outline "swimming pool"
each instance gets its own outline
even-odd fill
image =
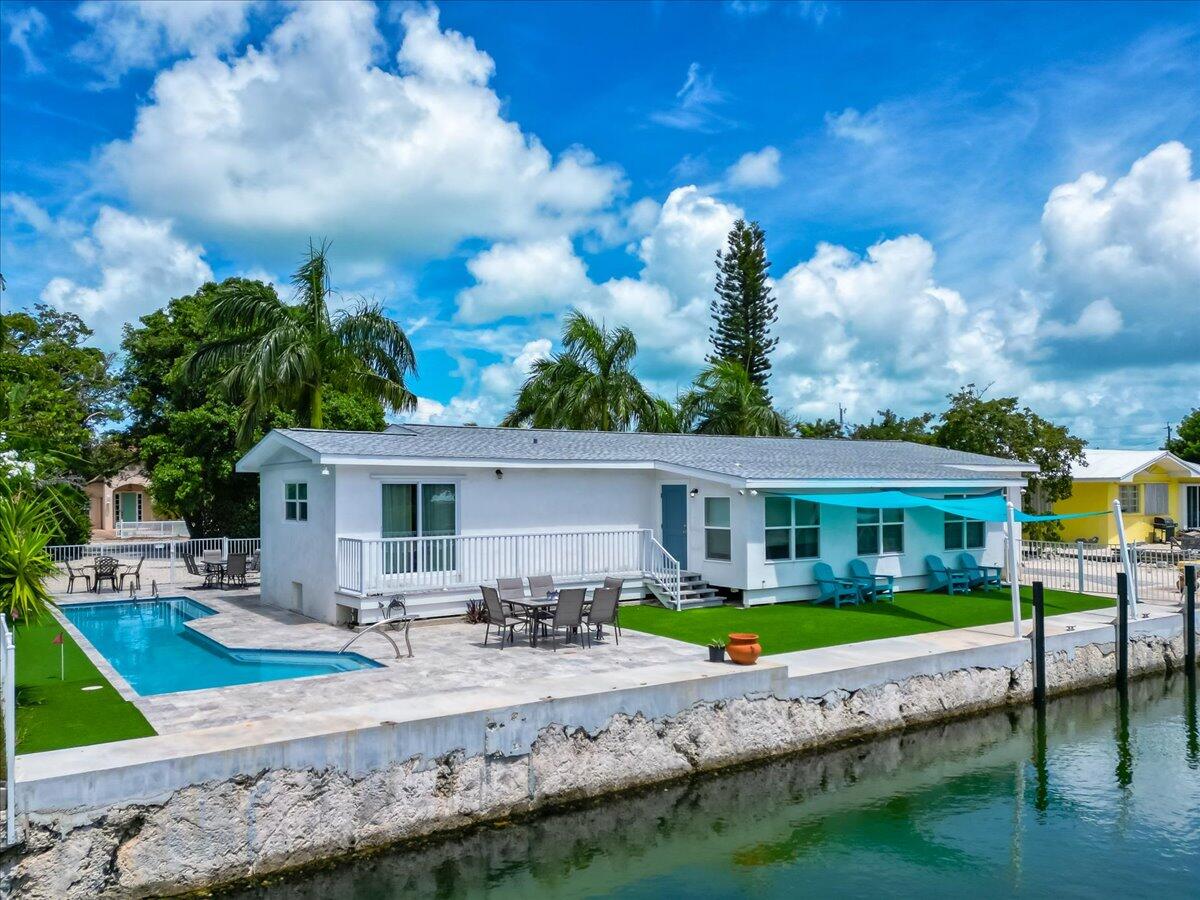
[[[201,689],[339,673],[380,667],[379,663],[354,653],[252,649],[230,649],[184,625],[188,621],[213,615],[215,611],[187,597],[175,597],[153,600],[121,601],[65,605],[60,609],[139,695],[146,696]]]

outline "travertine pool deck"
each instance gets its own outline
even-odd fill
[[[477,689],[513,687],[533,680],[581,678],[585,680],[622,670],[632,670],[704,658],[706,648],[625,629],[617,640],[608,627],[602,640],[594,639],[590,648],[564,643],[560,633],[557,652],[547,638],[532,648],[519,632],[517,642],[500,648],[494,633],[484,647],[485,626],[467,624],[460,620],[433,620],[415,623],[410,632],[414,656],[397,660],[392,646],[379,634],[365,634],[350,650],[383,664],[383,668],[150,696],[138,696],[77,629],[64,620],[64,626],[120,692],[136,704],[160,735],[206,727],[341,708],[362,703]],[[218,615],[192,620],[187,626],[231,648],[338,651],[356,632],[319,622],[262,602],[256,591],[186,591],[186,595],[215,611]],[[59,598],[61,605],[127,599],[113,595],[75,594]],[[406,648],[401,634],[394,635],[403,655]]]

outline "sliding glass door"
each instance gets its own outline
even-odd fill
[[[381,534],[382,538],[447,537],[457,534],[456,485],[447,483],[390,483],[382,485],[382,513]],[[454,541],[446,540],[397,542],[385,544],[384,571],[388,574],[401,574],[422,571],[442,571],[455,569]]]
[[[1184,527],[1188,529],[1200,529],[1200,485],[1186,485]]]

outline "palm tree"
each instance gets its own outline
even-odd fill
[[[753,436],[789,436],[792,432],[792,424],[786,417],[775,410],[765,389],[755,383],[742,365],[735,360],[716,360],[698,376],[693,387],[681,400],[682,415],[685,420],[694,423],[694,432],[705,434]]]
[[[270,286],[241,280],[229,283],[211,309],[210,320],[217,338],[202,345],[186,363],[185,377],[196,382],[217,376],[227,396],[243,407],[237,439],[244,447],[276,404],[295,412],[309,427],[322,428],[324,423],[323,394],[327,386],[367,396],[395,412],[414,410],[417,400],[405,385],[405,376],[416,373],[415,355],[403,329],[384,313],[381,305],[360,299],[353,309],[330,312],[328,299],[331,293],[327,255],[328,245],[324,242],[317,248],[310,243],[307,257],[292,278],[296,300],[285,304]]]
[[[519,391],[513,408],[503,420],[501,425],[584,430],[625,431],[655,420],[656,404],[630,368],[638,345],[629,327],[608,328],[573,309],[565,319],[562,338],[563,352],[535,362],[531,374]]]

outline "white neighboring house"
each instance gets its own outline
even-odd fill
[[[270,431],[238,464],[238,471],[260,473],[263,599],[328,622],[372,621],[381,595],[404,591],[411,611],[426,616],[457,614],[481,584],[500,577],[551,574],[561,583],[594,584],[607,573],[627,576],[625,598],[650,595],[675,608],[718,602],[713,587],[749,606],[814,597],[813,564],[824,560],[842,577],[851,558],[863,558],[876,573],[896,575],[897,590],[926,586],[926,554],[941,554],[951,564],[965,548],[990,565],[1003,564],[1003,526],[968,523],[929,508],[880,512],[805,503],[785,493],[900,489],[932,497],[981,495],[1003,490],[1017,504],[1032,464],[902,442],[725,437],[394,424],[381,433],[288,429]]]

